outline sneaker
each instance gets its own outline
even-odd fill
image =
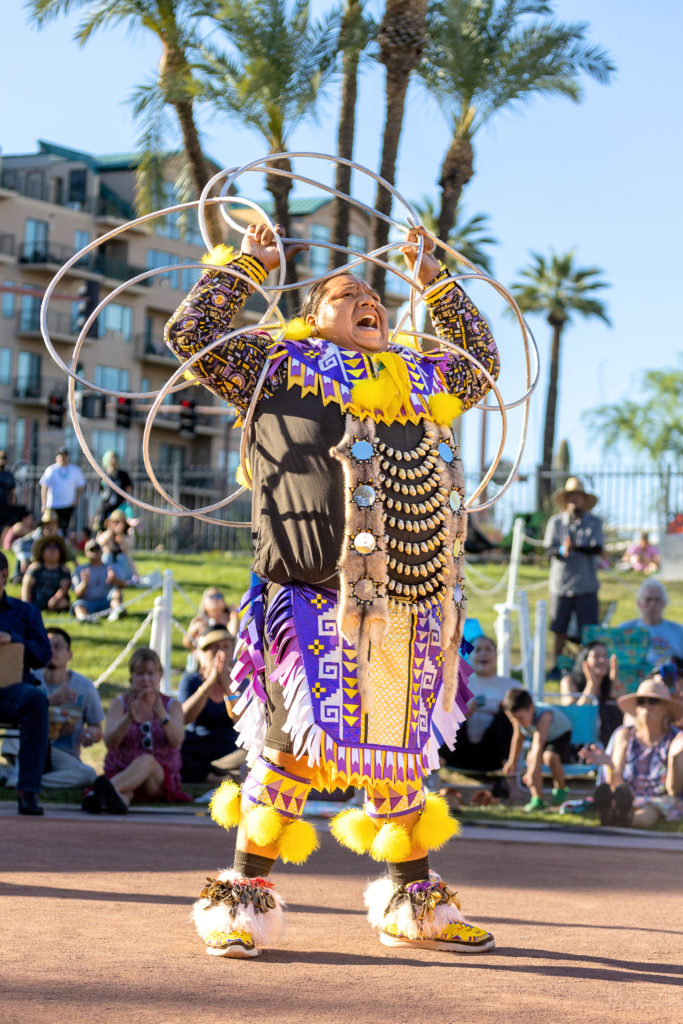
[[[453,922],[445,925],[437,935],[429,938],[410,938],[402,933],[396,924],[386,924],[380,933],[380,943],[389,946],[408,946],[461,953],[478,953],[492,949],[495,945],[495,939],[491,933],[475,926],[464,922]]]
[[[208,933],[203,939],[207,954],[214,956],[237,958],[253,958],[259,956],[259,949],[255,946],[254,941],[250,933],[246,931],[238,930],[228,932],[217,930]]]
[[[545,810],[547,805],[545,800],[535,796],[524,806],[523,811],[527,813]]]
[[[552,806],[560,806],[568,800],[570,795],[570,791],[568,787],[554,787],[552,790]]]

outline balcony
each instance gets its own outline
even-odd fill
[[[74,344],[78,333],[74,328],[73,318],[70,312],[48,310],[47,321],[47,329],[52,341]],[[40,323],[40,310],[36,307],[20,310],[17,318],[16,333],[18,337],[29,338],[41,338]],[[92,341],[93,337],[86,337],[85,343]]]
[[[19,244],[18,263],[37,269],[56,270],[69,260],[75,252],[72,246],[47,241],[43,243],[33,242]],[[85,254],[69,271],[78,276],[78,271],[99,275],[120,282],[144,272],[145,268],[132,265],[126,261],[109,257],[98,249]],[[149,287],[152,282],[148,279],[134,287]]]
[[[99,220],[115,221],[119,224],[134,218],[135,213],[131,205],[106,186],[100,183],[100,195],[73,199],[73,193],[65,195],[62,189],[57,187],[57,180],[53,177],[46,177],[44,173],[39,176],[32,176],[30,171],[22,173],[11,169],[3,169],[0,179],[0,188],[39,201],[49,203],[79,212],[89,213]]]
[[[169,366],[169,363],[177,365],[177,359],[164,343],[161,330],[159,333],[152,336],[145,332],[136,334],[134,338],[134,352],[136,358],[142,360],[159,365]]]

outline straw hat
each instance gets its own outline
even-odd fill
[[[664,682],[656,678],[648,678],[641,682],[636,692],[618,697],[617,704],[621,710],[635,717],[637,706],[638,697],[648,697],[655,698],[666,704],[669,712],[675,721],[683,716],[683,701],[673,696]]]
[[[32,560],[36,561],[40,561],[45,547],[49,544],[55,544],[60,548],[61,562],[64,563],[68,561],[69,557],[69,552],[66,544],[63,538],[58,534],[49,534],[39,538],[33,543],[31,554]]]
[[[219,625],[215,625],[209,627],[198,639],[195,646],[200,650],[204,650],[211,645],[227,639],[232,642],[234,638],[224,626]]]
[[[590,510],[596,505],[599,500],[597,496],[585,490],[583,483],[579,478],[573,477],[568,478],[564,487],[554,491],[553,500],[563,509],[569,499],[578,495],[583,495],[586,499],[586,510]]]

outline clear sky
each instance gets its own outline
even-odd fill
[[[677,0],[659,0],[648,5],[636,0],[561,0],[555,5],[560,19],[590,23],[590,39],[608,50],[619,68],[611,86],[585,81],[585,99],[580,105],[561,98],[537,99],[513,113],[500,115],[475,138],[476,174],[464,195],[465,213],[485,212],[498,245],[494,251],[494,274],[508,286],[528,260],[528,252],[575,249],[580,266],[599,266],[612,287],[603,294],[614,326],[578,320],[565,331],[557,438],[569,438],[576,466],[593,466],[600,462],[599,440],[586,429],[584,411],[602,402],[614,402],[627,393],[638,396],[643,369],[674,365],[683,347],[680,336],[679,241],[683,232],[680,197],[683,169],[680,112],[683,98],[680,41],[683,36],[683,5]],[[98,153],[134,150],[137,132],[126,100],[135,84],[149,77],[158,62],[159,46],[151,36],[128,37],[122,30],[101,31],[82,49],[71,40],[78,15],[60,19],[39,32],[28,27],[20,0],[6,0],[2,14],[5,43],[0,70],[0,91],[4,98],[0,142],[4,153],[32,152],[39,138]],[[397,187],[412,202],[427,194],[436,198],[439,167],[449,140],[446,122],[423,88],[417,83],[409,93],[407,117],[401,144]],[[383,81],[379,68],[366,73],[361,84],[356,160],[372,168],[377,168],[383,112]],[[475,297],[492,321],[500,345],[504,369],[500,382],[507,401],[517,398],[522,389],[520,342],[494,294],[476,291]],[[227,167],[264,155],[259,138],[226,122],[204,119],[205,145],[212,156]],[[541,381],[532,406],[531,425],[523,465],[533,467],[540,454],[550,330],[541,318],[531,319],[543,360]],[[321,109],[319,124],[300,128],[292,140],[292,149],[334,153],[338,99],[334,87]],[[466,455],[475,460],[480,413],[470,413],[466,426]],[[255,195],[261,192],[257,181],[243,182],[241,191]],[[329,7],[327,0],[313,0],[313,11]],[[372,200],[373,190],[359,190],[361,197]],[[513,415],[511,435],[517,437],[517,421]],[[491,423],[491,446],[499,428]],[[380,13],[381,0],[370,3]]]

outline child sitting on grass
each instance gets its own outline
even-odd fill
[[[528,691],[518,688],[511,688],[504,697],[502,707],[513,726],[513,733],[508,758],[503,768],[504,774],[514,776],[525,739],[531,739],[531,746],[527,760],[527,769],[521,780],[531,791],[531,798],[524,808],[526,812],[538,811],[547,807],[542,795],[542,765],[548,766],[553,777],[552,806],[558,806],[570,798],[562,765],[571,761],[571,723],[568,717],[560,708],[541,702],[535,704]]]

